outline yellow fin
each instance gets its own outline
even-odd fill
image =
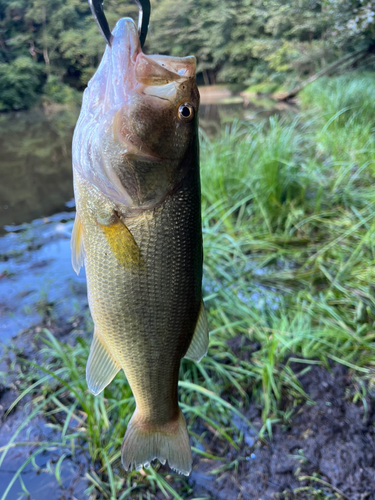
[[[139,248],[133,236],[127,227],[115,212],[114,217],[114,222],[108,225],[101,224],[99,223],[115,256],[124,266],[131,267],[142,267],[143,262]]]
[[[159,459],[164,464],[167,460],[170,467],[180,473],[186,475],[190,475],[192,464],[192,459],[191,452],[185,419],[180,409],[177,418],[177,419],[157,428],[152,427],[148,422],[143,420],[136,409],[128,425],[123,442],[121,450],[121,457],[122,463],[126,471],[134,469],[140,470],[142,466],[149,467],[153,459]]]
[[[83,242],[83,229],[81,221],[77,212],[76,215],[72,233],[71,238],[71,256],[72,266],[77,275],[78,275],[81,267],[83,266],[85,254]]]
[[[104,389],[113,379],[120,369],[119,365],[113,358],[103,341],[99,336],[95,330],[94,335],[86,368],[86,378],[88,387],[91,393],[95,395],[100,394]]]
[[[203,302],[202,300],[201,304],[200,311],[197,323],[193,337],[185,357],[194,361],[199,362],[207,353],[209,341],[209,330],[206,313]]]

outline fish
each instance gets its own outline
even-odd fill
[[[186,422],[178,403],[178,381],[180,364],[183,357],[199,362],[207,352],[209,339],[208,322],[202,298],[202,272],[203,264],[198,124],[199,94],[196,82],[196,58],[191,56],[181,58],[161,55],[144,55],[133,19],[123,17],[113,29],[111,47],[107,46],[99,66],[84,93],[81,111],[73,136],[73,172],[76,212],[71,242],[73,268],[77,273],[84,264],[86,272],[89,305],[94,324],[94,332],[86,369],[86,378],[90,392],[98,396],[122,369],[135,397],[136,409],[128,424],[121,449],[121,460],[126,471],[149,466],[156,459],[182,474],[189,475],[193,465]]]

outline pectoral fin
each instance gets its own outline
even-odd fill
[[[84,251],[83,238],[83,230],[81,221],[79,216],[77,212],[76,216],[71,237],[71,256],[72,266],[77,275],[78,275],[81,267],[83,266],[85,253]]]
[[[143,260],[138,246],[132,234],[122,220],[115,214],[113,216],[113,221],[109,224],[101,224],[99,223],[104,233],[112,251],[116,257],[125,267],[136,268],[141,268],[143,264]]]
[[[194,361],[199,362],[206,354],[208,349],[209,339],[209,331],[206,313],[203,302],[202,300],[201,305],[200,312],[197,323],[193,338],[186,354],[185,353],[185,357]]]
[[[120,367],[114,359],[104,343],[95,330],[86,369],[86,377],[88,388],[94,395],[98,395],[113,379],[120,369]]]

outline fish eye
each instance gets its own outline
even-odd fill
[[[180,120],[186,122],[190,122],[194,117],[194,109],[192,105],[188,103],[183,103],[185,104],[180,105],[178,111],[178,115]]]

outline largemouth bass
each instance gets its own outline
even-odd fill
[[[122,462],[125,470],[138,469],[157,458],[179,472],[188,475],[191,470],[192,459],[186,424],[178,404],[178,376],[181,359],[185,356],[198,362],[206,353],[208,345],[208,327],[202,300],[202,243],[200,199],[198,124],[199,95],[195,78],[195,57],[177,58],[142,53],[134,21],[122,18],[114,28],[112,46],[107,47],[100,65],[84,94],[82,107],[73,138],[73,160],[74,184],[77,212],[72,237],[72,264],[77,273],[84,263],[86,268],[89,304],[95,327],[86,373],[89,390],[97,396],[122,368],[136,400],[136,409],[128,425],[122,447]]]

